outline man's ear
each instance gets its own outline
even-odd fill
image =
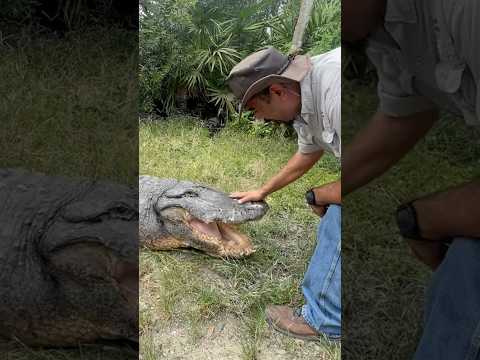
[[[270,86],[270,95],[276,94],[274,95],[280,96],[285,93],[285,88],[280,84],[275,83],[271,85]]]

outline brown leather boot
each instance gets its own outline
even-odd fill
[[[301,314],[300,309],[295,309],[287,306],[273,305],[268,305],[266,309],[266,320],[273,328],[282,333],[289,336],[305,340],[312,340],[319,341],[323,336],[310,326],[306,322]]]

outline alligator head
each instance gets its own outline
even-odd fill
[[[138,189],[125,186],[85,179],[79,180],[55,177],[10,170],[0,170],[0,289],[0,336],[19,339],[23,343],[36,346],[75,346],[80,343],[90,343],[107,340],[138,343]]]
[[[140,176],[140,240],[145,246],[157,250],[168,250],[178,248],[195,248],[215,257],[241,257],[249,255],[254,252],[253,246],[248,236],[238,230],[237,225],[248,221],[260,219],[269,208],[265,202],[253,202],[242,204],[231,198],[226,193],[192,182],[158,178],[149,176]]]

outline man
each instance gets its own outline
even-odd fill
[[[471,125],[480,125],[480,38],[479,34],[480,4],[477,0],[368,0],[362,1],[342,0],[342,40],[355,41],[368,37],[367,52],[378,73],[379,109],[365,129],[355,137],[342,158],[342,175],[343,195],[350,193],[382,174],[393,165],[423,137],[438,119],[437,108],[444,108],[460,115]],[[451,189],[411,201],[397,209],[397,221],[401,232],[418,258],[436,271],[428,294],[424,331],[414,359],[470,359],[480,359],[480,193],[480,181],[477,179]]]
[[[292,122],[298,136],[298,151],[279,172],[258,189],[245,192],[235,192],[230,195],[241,202],[262,200],[272,193],[279,190],[301,177],[317,162],[325,151],[329,151],[339,158],[341,150],[340,109],[341,70],[340,66],[341,56],[339,48],[312,58],[302,55],[286,57],[272,47],[251,54],[233,68],[227,80],[232,92],[241,102],[240,114],[245,107],[255,112],[255,117],[280,122]],[[340,249],[341,189],[340,182],[336,181],[321,188],[315,188],[307,193],[307,199],[314,212],[323,218],[319,226],[317,236],[317,245],[302,284],[302,289],[306,303],[301,309],[294,309],[287,306],[268,306],[266,310],[267,321],[277,330],[287,335],[307,340],[317,340],[321,334],[333,340],[339,340],[341,333],[341,267]],[[322,197],[322,202],[314,200]]]

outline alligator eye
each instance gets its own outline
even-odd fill
[[[198,197],[198,194],[192,191],[187,191],[183,193],[182,196],[183,197]]]

